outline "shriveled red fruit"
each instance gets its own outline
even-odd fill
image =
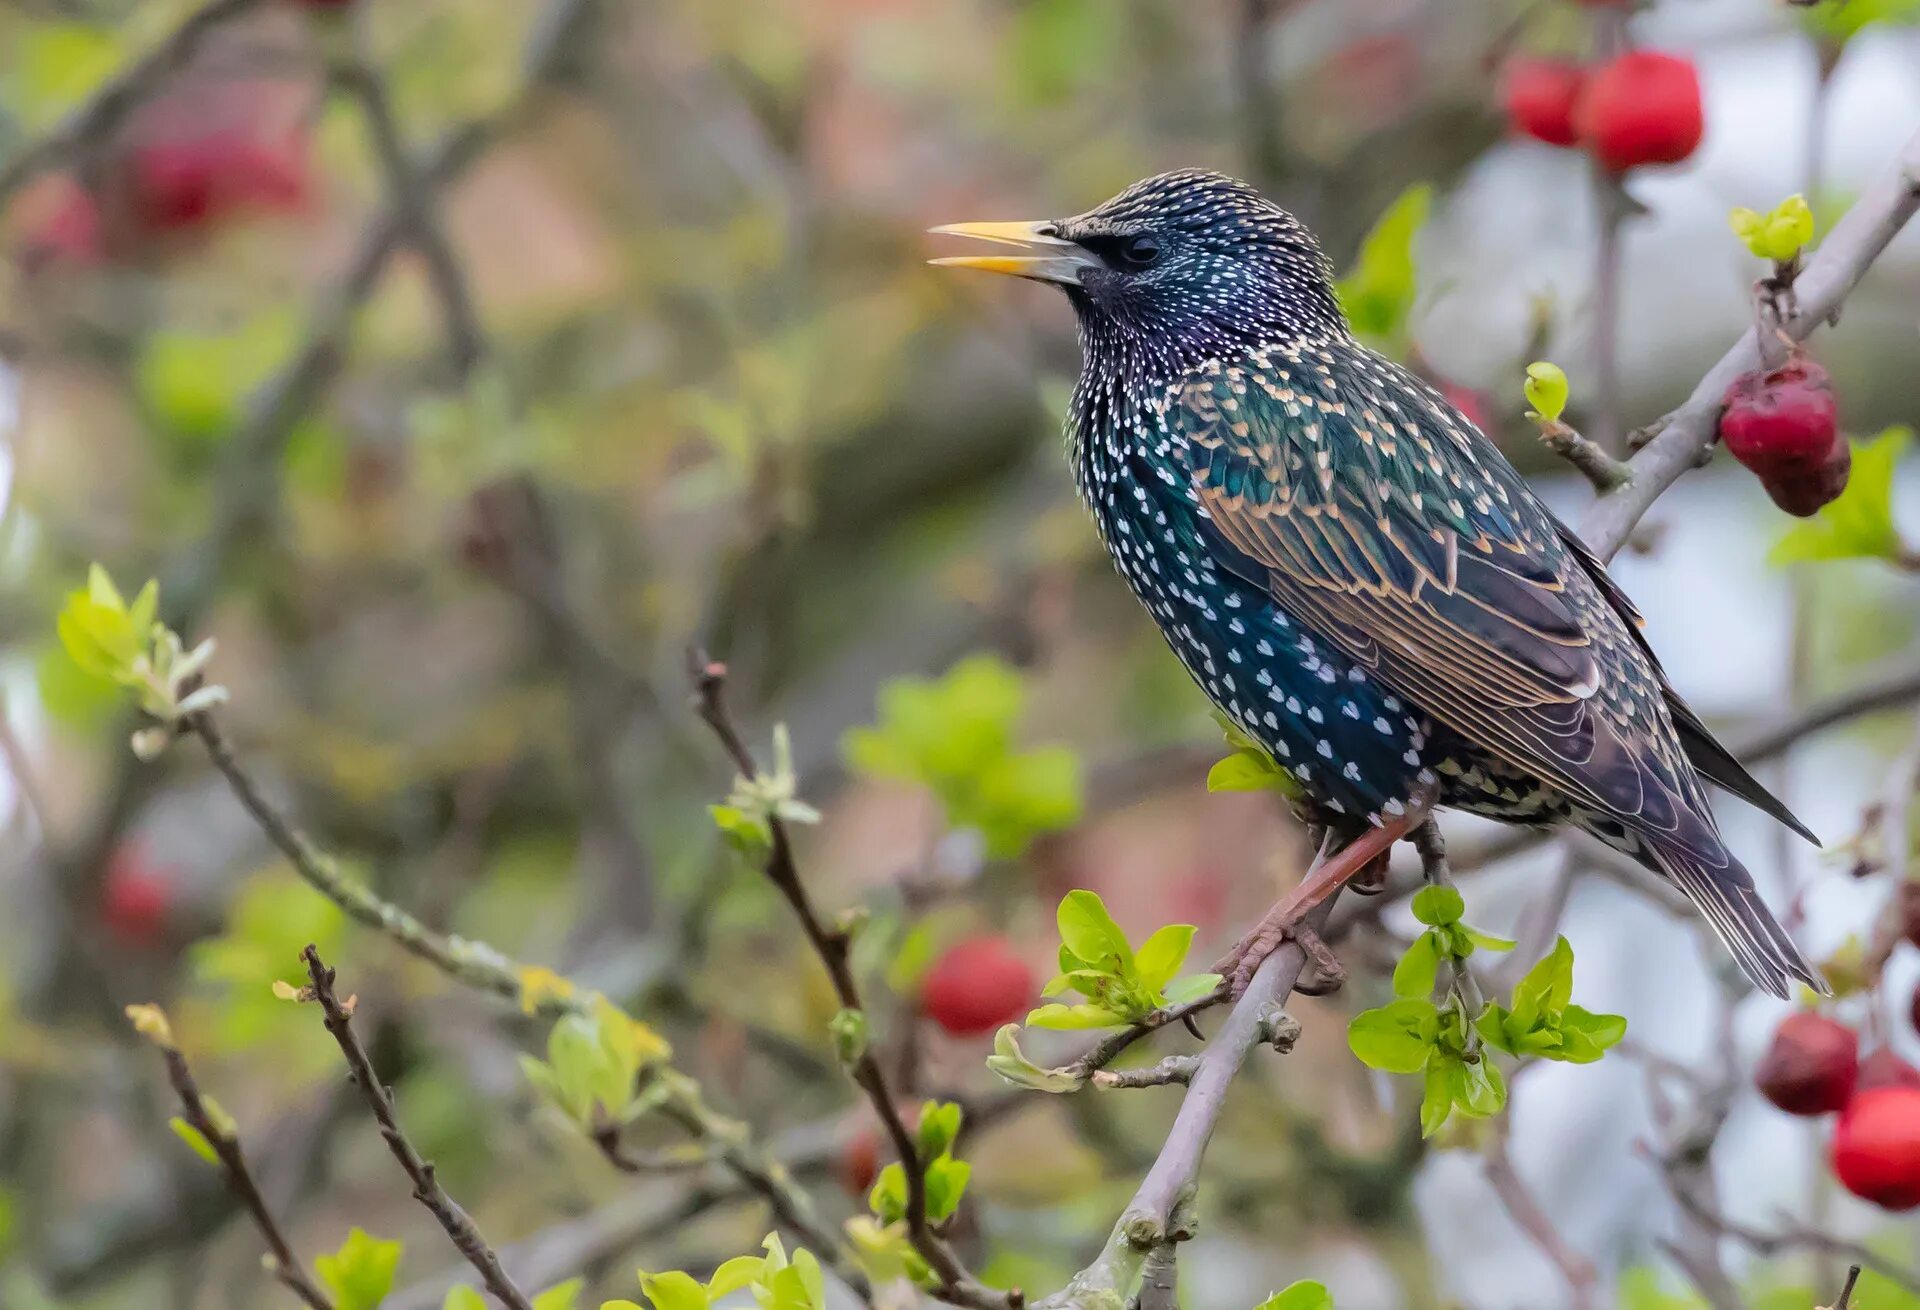
[[[1854,1092],[1858,1070],[1858,1038],[1854,1030],[1828,1017],[1811,1011],[1799,1011],[1787,1017],[1779,1026],[1755,1073],[1756,1086],[1771,1103],[1790,1114],[1813,1116],[1843,1110]]]
[[[974,1036],[990,1032],[1018,1018],[1029,1005],[1036,988],[1033,972],[1002,936],[984,936],[959,942],[942,955],[924,975],[920,1003],[924,1014],[950,1033],[959,1036]]]
[[[1857,1092],[1891,1086],[1901,1086],[1920,1089],[1920,1071],[1883,1046],[1870,1053],[1861,1060],[1856,1086]]]
[[[149,947],[163,940],[174,898],[171,881],[148,860],[143,849],[136,844],[129,843],[121,846],[111,858],[103,887],[100,912],[102,925],[117,939],[128,946]]]
[[[1920,1206],[1920,1088],[1897,1085],[1860,1091],[1838,1120],[1830,1149],[1834,1174],[1849,1191],[1884,1208],[1899,1211]]]
[[[1703,137],[1704,118],[1698,73],[1686,58],[1653,51],[1631,51],[1598,68],[1587,79],[1575,113],[1581,139],[1605,168],[1619,174],[1639,166],[1680,163],[1692,155]]]
[[[1726,393],[1718,431],[1729,452],[1759,477],[1778,507],[1805,518],[1844,491],[1851,466],[1851,450],[1839,431],[1836,401],[1827,370],[1810,358],[1800,354],[1774,370],[1749,372],[1736,379]]]
[[[1511,131],[1557,146],[1574,146],[1580,139],[1575,113],[1586,81],[1585,69],[1568,61],[1521,56],[1508,63],[1502,81],[1502,99]]]
[[[130,221],[149,236],[189,231],[245,213],[289,213],[304,209],[311,188],[304,142],[289,134],[266,140],[237,128],[173,132],[137,144],[128,163],[127,202]]]
[[[881,1139],[879,1133],[871,1126],[863,1126],[843,1140],[835,1165],[836,1178],[849,1194],[864,1198],[876,1179],[881,1167]]]

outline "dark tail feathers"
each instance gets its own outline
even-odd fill
[[[1729,854],[1722,853],[1726,864],[1716,868],[1694,852],[1669,844],[1655,843],[1652,856],[1659,869],[1689,898],[1724,942],[1753,984],[1779,998],[1788,998],[1792,982],[1798,980],[1822,995],[1832,994],[1829,985],[1798,948],[1756,893],[1749,873]]]

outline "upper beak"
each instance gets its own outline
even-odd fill
[[[943,225],[929,229],[932,234],[963,236],[1003,245],[1009,245],[1046,253],[1017,256],[997,255],[948,256],[929,260],[934,265],[975,269],[1079,287],[1081,269],[1098,266],[1098,258],[1087,250],[1054,234],[1054,225],[1047,222],[972,222]]]

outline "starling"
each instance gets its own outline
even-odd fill
[[[1712,781],[1814,841],[1811,833],[1718,742],[1669,685],[1630,602],[1595,555],[1537,497],[1494,445],[1429,384],[1355,340],[1337,299],[1328,262],[1309,230],[1243,182],[1206,171],[1179,171],[1146,179],[1080,216],[1039,222],[954,224],[933,231],[1022,247],[1023,254],[952,257],[933,261],[1059,284],[1076,310],[1083,360],[1067,423],[1074,480],[1120,573],[1209,698],[1299,782],[1310,816],[1330,832],[1319,867],[1244,939],[1228,963],[1239,985],[1310,908],[1443,806],[1530,827],[1572,825],[1629,855],[1685,892],[1759,987],[1785,997],[1791,978],[1824,992],[1825,985],[1757,895],[1749,874],[1723,843],[1702,780]]]

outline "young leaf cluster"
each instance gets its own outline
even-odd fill
[[[1764,214],[1743,206],[1733,209],[1729,217],[1730,225],[1735,234],[1755,256],[1779,264],[1790,262],[1813,238],[1815,231],[1815,217],[1805,197],[1797,192]]]
[[[1506,1082],[1492,1052],[1587,1064],[1623,1037],[1626,1025],[1620,1016],[1594,1014],[1570,1003],[1573,953],[1565,938],[1516,985],[1509,1005],[1481,1002],[1464,966],[1476,950],[1506,951],[1515,943],[1480,932],[1463,922],[1464,902],[1451,886],[1430,886],[1414,897],[1412,911],[1425,928],[1404,953],[1392,976],[1396,1001],[1358,1014],[1349,1025],[1349,1045],[1360,1061],[1385,1072],[1424,1076],[1421,1122],[1425,1135],[1437,1133],[1455,1110],[1476,1119],[1498,1113],[1506,1104]]]
[[[760,1310],[827,1310],[826,1278],[815,1255],[798,1247],[789,1256],[777,1234],[769,1234],[764,1241],[764,1256],[738,1256],[723,1263],[705,1284],[683,1271],[639,1272],[640,1290],[654,1310],[709,1310],[743,1290],[749,1291]],[[643,1310],[636,1302],[624,1299],[603,1302],[600,1310]]]
[[[61,644],[76,665],[93,678],[134,690],[139,708],[157,722],[135,733],[130,745],[142,760],[155,759],[172,739],[183,719],[227,701],[225,688],[198,683],[216,648],[211,638],[186,651],[179,635],[158,621],[158,584],[150,579],[129,604],[103,568],[96,563],[90,567],[87,587],[70,594],[57,619],[57,631]]]
[[[1027,692],[1020,674],[996,658],[981,656],[963,660],[938,680],[898,679],[880,692],[878,724],[850,730],[841,742],[849,764],[868,775],[916,783],[929,789],[942,803],[950,827],[979,831],[990,858],[1014,858],[1037,836],[1073,826],[1082,811],[1082,782],[1078,758],[1065,747],[1016,750],[1016,729],[1025,712]]]
[[[1191,924],[1160,927],[1135,949],[1095,892],[1075,889],[1062,899],[1056,915],[1061,939],[1058,974],[1043,988],[1043,995],[1056,996],[1072,990],[1086,999],[1081,1004],[1050,1003],[1032,1011],[1026,1019],[1031,1026],[1056,1029],[1091,1029],[1115,1027],[1138,1021],[1159,1009],[1197,999],[1219,986],[1219,975],[1204,973],[1175,978],[1190,949],[1195,930]]]
[[[737,775],[726,801],[709,807],[710,816],[725,838],[745,856],[756,859],[763,856],[772,844],[772,823],[776,818],[784,823],[816,824],[821,817],[817,809],[798,798],[798,784],[790,736],[785,724],[776,724],[772,734],[773,768],[752,778]]]
[[[904,1165],[897,1160],[882,1168],[869,1194],[870,1215],[850,1220],[846,1228],[863,1267],[877,1282],[903,1277],[925,1284],[933,1279],[932,1270],[914,1247],[907,1226],[908,1184]],[[952,1154],[964,1118],[958,1103],[929,1101],[923,1106],[916,1132],[915,1151],[923,1171],[927,1223],[934,1225],[944,1224],[957,1212],[970,1178],[970,1165]]]
[[[658,1104],[665,1094],[665,1085],[657,1080],[642,1088],[639,1082],[640,1071],[669,1059],[671,1048],[652,1028],[632,1018],[603,996],[596,996],[590,1012],[564,1015],[549,1031],[546,1061],[523,1055],[520,1064],[529,1081],[589,1136],[627,1125]]]

